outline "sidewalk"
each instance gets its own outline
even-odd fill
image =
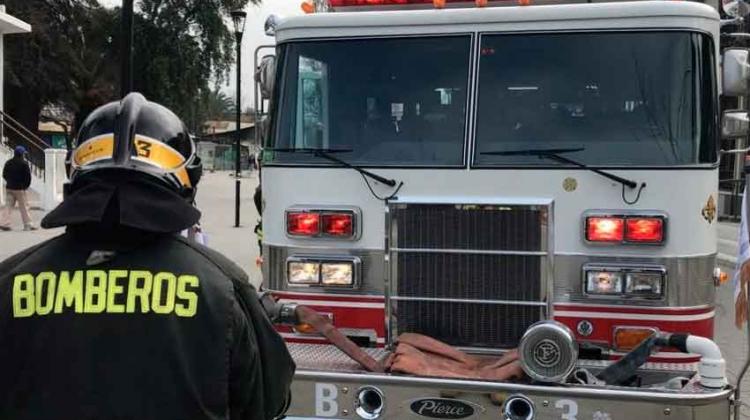
[[[234,228],[234,209],[235,179],[226,171],[211,173],[205,173],[198,187],[197,204],[202,213],[202,226],[208,237],[208,245],[224,254],[244,269],[256,285],[260,280],[260,272],[255,266],[255,260],[258,254],[257,242],[253,230],[258,218],[252,198],[258,180],[255,172],[249,179],[246,174],[241,181],[241,228]],[[0,233],[0,262],[24,249],[63,233],[63,228],[49,230],[23,231],[19,211],[13,210],[13,231]],[[45,213],[39,210],[31,210],[34,223],[38,225]]]

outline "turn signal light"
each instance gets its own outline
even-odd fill
[[[308,212],[287,212],[287,231],[289,235],[300,236],[317,236],[320,232],[320,216],[318,213]]]
[[[293,326],[294,331],[299,334],[316,334],[316,335],[320,333],[312,324],[306,323],[298,323]],[[332,313],[317,312],[322,316],[328,319],[331,324],[335,323],[334,322],[334,318]]]
[[[614,217],[588,217],[586,220],[586,240],[593,242],[621,242],[624,237],[624,221],[622,218]]]
[[[324,234],[337,237],[353,237],[353,213],[329,213],[327,214],[322,214],[322,230]]]
[[[312,1],[303,1],[300,5],[302,11],[306,14],[311,14],[315,12],[315,7]]]
[[[616,351],[631,351],[644,341],[656,333],[656,330],[651,328],[623,327],[615,328],[613,344]]]
[[[659,243],[663,242],[664,236],[664,220],[659,217],[637,217],[626,219],[625,239],[630,242],[653,243]]]
[[[312,334],[316,333],[315,327],[310,324],[304,323],[300,324],[298,324],[294,326],[294,328],[295,332],[303,334]]]

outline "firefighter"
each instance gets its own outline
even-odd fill
[[[184,124],[169,110],[136,93],[96,109],[82,125],[69,161],[70,179],[63,202],[42,221],[43,228],[66,226],[66,233],[0,262],[0,419],[270,419],[282,416],[286,408],[294,365],[285,345],[273,328],[244,272],[218,253],[179,236],[180,231],[194,225],[201,215],[190,203],[201,175],[201,165]]]

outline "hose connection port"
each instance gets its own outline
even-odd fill
[[[505,401],[503,409],[504,420],[533,420],[535,415],[533,403],[527,397],[520,395],[515,395],[510,397]]]
[[[355,403],[356,408],[355,411],[360,418],[367,420],[379,419],[384,412],[385,402],[385,398],[383,394],[378,388],[367,386],[359,389],[356,396]]]

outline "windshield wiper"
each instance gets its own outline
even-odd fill
[[[573,165],[591,171],[609,179],[617,182],[632,189],[637,187],[638,183],[629,179],[621,177],[605,171],[591,167],[585,164],[563,156],[561,154],[577,152],[585,150],[584,148],[562,148],[558,149],[527,149],[521,150],[497,151],[479,152],[483,155],[506,156],[517,156],[521,155],[530,156],[536,156],[540,158],[545,158]]]
[[[278,152],[307,153],[316,157],[320,157],[354,170],[365,176],[369,177],[376,181],[391,187],[396,186],[397,182],[393,179],[389,179],[381,176],[355,165],[349,163],[334,156],[333,153],[348,153],[353,151],[350,149],[333,149],[299,148],[268,148],[267,150]]]

